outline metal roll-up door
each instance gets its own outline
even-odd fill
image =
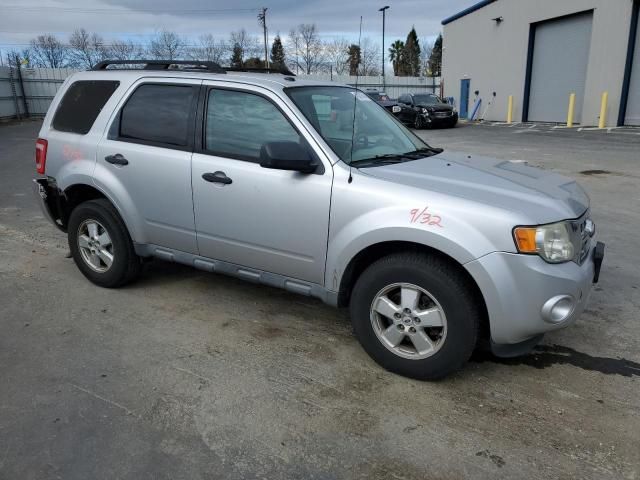
[[[592,12],[588,12],[545,22],[535,25],[535,33],[530,84],[529,110],[528,121],[566,123],[569,98],[571,92],[576,94],[574,122],[580,123],[591,38],[592,20]]]
[[[631,73],[626,110],[625,119],[624,121],[625,125],[631,125],[640,126],[640,16],[638,20],[639,24],[637,30],[635,42],[634,55],[632,62]]]

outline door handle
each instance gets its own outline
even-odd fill
[[[105,161],[108,161],[107,162],[115,165],[119,165],[123,166],[128,165],[128,161],[123,155],[119,154],[114,154],[116,155],[111,155],[105,156]]]
[[[202,177],[205,181],[215,183],[219,183],[227,185],[232,183],[232,179],[226,176],[225,172],[217,171],[213,173],[208,172],[203,174]]]

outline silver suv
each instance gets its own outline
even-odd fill
[[[209,62],[140,61],[141,65],[104,62],[91,71],[74,74],[63,83],[46,116],[36,144],[37,190],[45,214],[68,236],[70,250],[81,273],[101,287],[119,287],[133,280],[141,271],[143,259],[154,257],[315,297],[331,305],[349,307],[355,335],[374,360],[393,372],[419,379],[438,379],[461,367],[479,344],[488,345],[498,357],[526,353],[548,332],[571,324],[584,308],[603,259],[605,245],[595,242],[587,194],[573,180],[522,164],[450,152],[429,146],[363,93],[349,86],[311,81],[285,74],[224,69]]]

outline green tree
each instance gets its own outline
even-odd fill
[[[430,76],[441,76],[442,64],[442,55],[443,37],[440,33],[435,42],[428,61],[428,68]]]
[[[230,64],[231,67],[236,68],[243,68],[243,52],[241,46],[237,43],[235,43],[232,50],[232,54]]]
[[[271,49],[270,60],[272,68],[277,69],[281,69],[285,67],[285,61],[286,61],[284,48],[281,39],[279,35],[275,36]]]
[[[348,58],[347,62],[349,66],[349,75],[354,76],[358,74],[358,69],[360,65],[361,61],[361,53],[360,48],[357,44],[353,44],[348,47]]]
[[[404,71],[404,75],[409,76],[420,76],[420,47],[419,42],[415,28],[412,28],[407,37],[404,49],[403,62],[401,62]]]
[[[393,68],[395,76],[401,76],[400,70],[402,59],[403,61],[404,44],[401,40],[397,40],[392,43],[389,49],[389,58],[392,63]]]

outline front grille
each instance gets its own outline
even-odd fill
[[[445,111],[443,112],[434,112],[434,116],[442,118],[443,117],[448,117],[452,115],[452,112],[450,111]]]

